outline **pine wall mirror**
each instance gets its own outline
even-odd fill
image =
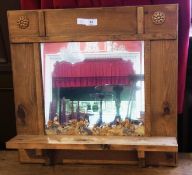
[[[15,100],[17,136],[7,142],[7,148],[18,149],[21,162],[46,163],[77,162],[84,163],[89,162],[97,163],[101,162],[108,163],[116,162],[129,164],[150,165],[164,165],[175,166],[177,161],[177,96],[177,44],[178,6],[174,5],[158,5],[152,6],[74,9],[18,11],[8,11],[8,17],[13,69]]]

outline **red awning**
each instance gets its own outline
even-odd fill
[[[53,87],[61,88],[62,87],[92,87],[100,85],[111,84],[115,85],[118,84],[129,85],[130,83],[129,76],[134,74],[133,66],[131,62],[132,61],[125,61],[121,59],[95,59],[93,60],[85,60],[85,61],[74,64],[68,62],[62,61],[64,62],[57,62],[54,67],[54,70],[52,75],[53,81]]]

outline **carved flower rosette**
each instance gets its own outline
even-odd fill
[[[17,21],[17,25],[18,25],[20,29],[25,29],[29,27],[29,20],[27,16],[23,16],[19,17],[19,19]]]
[[[166,17],[165,13],[160,11],[158,11],[154,12],[154,14],[152,16],[152,20],[154,24],[159,25],[163,24],[165,21]]]

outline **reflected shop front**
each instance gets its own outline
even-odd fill
[[[52,43],[41,43],[42,72],[44,94],[45,130],[46,134],[73,135],[90,135],[113,136],[144,136],[144,130],[145,99],[144,78],[144,41],[107,41],[103,42],[74,42]]]

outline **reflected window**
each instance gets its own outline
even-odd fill
[[[127,136],[144,135],[144,114],[145,110],[144,87],[144,55],[143,46],[144,42],[140,41],[106,41],[104,42],[75,42],[53,43],[42,43],[41,46],[42,70],[44,95],[45,117],[45,128],[47,134],[82,135],[106,135]]]

